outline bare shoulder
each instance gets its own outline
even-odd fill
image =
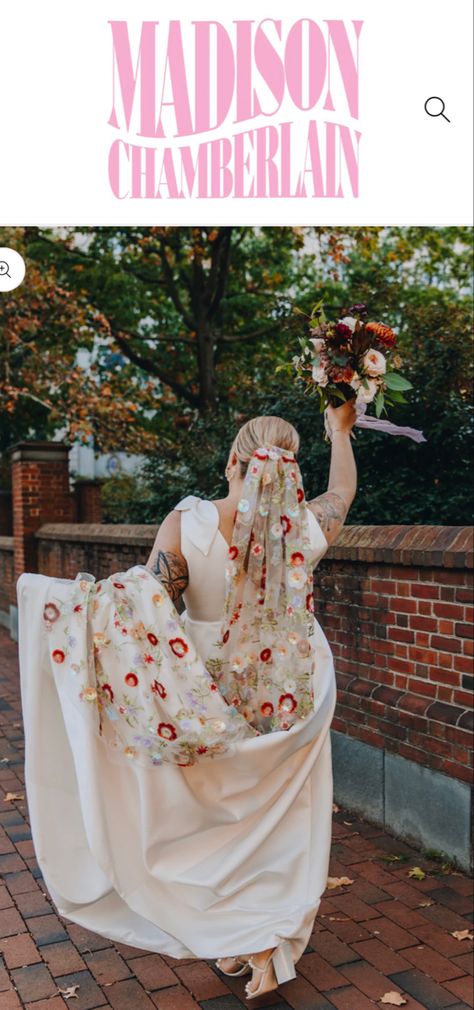
[[[181,552],[181,515],[179,511],[173,510],[165,517],[160,526],[149,558],[146,565],[159,579],[175,603],[185,590],[188,584],[188,570],[186,561]]]
[[[313,513],[325,535],[329,544],[333,543],[339,534],[343,526],[349,510],[349,506],[341,495],[334,491],[328,491],[323,494],[313,499],[307,503],[309,509]]]

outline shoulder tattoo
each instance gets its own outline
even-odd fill
[[[184,559],[173,552],[169,551],[158,550],[150,559],[148,566],[160,581],[173,601],[176,602],[185,590],[188,584],[188,571],[186,562]]]
[[[332,532],[335,525],[343,525],[348,512],[348,508],[345,502],[336,492],[329,491],[314,499],[309,503],[320,525],[324,532]]]

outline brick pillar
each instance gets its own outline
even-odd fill
[[[14,565],[15,581],[24,571],[37,572],[37,555],[35,533],[45,522],[70,522],[74,519],[73,498],[70,491],[68,461],[69,448],[61,443],[37,441],[17,443],[12,449],[13,532],[14,540]]]
[[[0,536],[12,536],[12,496],[10,492],[0,490]]]
[[[98,481],[81,479],[77,481],[75,488],[77,503],[77,521],[83,523],[101,524],[102,520],[102,508],[101,485]]]

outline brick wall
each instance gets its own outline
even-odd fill
[[[11,453],[12,470],[14,561],[16,578],[25,570],[36,571],[36,544],[34,535],[40,524],[50,521],[70,522],[74,515],[74,503],[69,484],[68,461],[68,448],[60,443],[40,442],[23,442],[14,446]]]
[[[1,615],[4,615],[4,620],[9,613],[10,603],[14,602],[14,544],[13,537],[9,536],[0,536],[0,624],[1,622]]]
[[[338,687],[338,702],[333,729],[464,781],[472,780],[472,530],[458,527],[367,527],[347,526],[319,566],[315,581],[315,611],[334,652]],[[158,527],[144,526],[48,525],[37,532],[39,570],[51,575],[74,578],[78,571],[87,571],[99,578],[146,562]]]

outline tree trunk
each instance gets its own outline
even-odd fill
[[[216,384],[214,363],[215,349],[211,325],[207,321],[202,323],[198,326],[197,333],[198,358],[199,406],[200,412],[204,414],[212,411],[216,403]]]

